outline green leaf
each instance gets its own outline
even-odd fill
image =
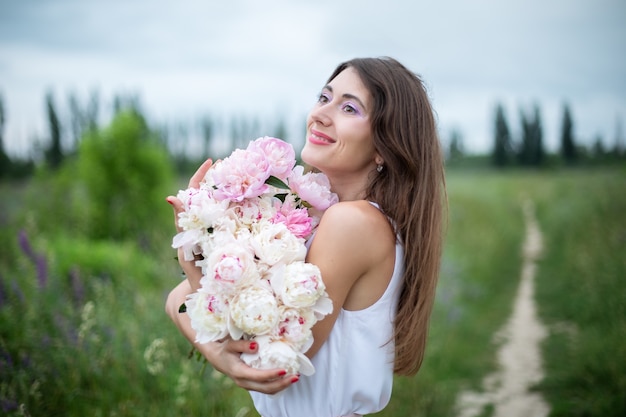
[[[186,313],[187,310],[186,305],[185,303],[182,303],[179,308],[178,312],[181,313]]]
[[[289,189],[288,185],[284,182],[278,178],[274,176],[269,176],[269,178],[264,182],[267,184],[278,188],[285,189]]]

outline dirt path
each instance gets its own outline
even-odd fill
[[[526,201],[523,207],[526,231],[522,254],[523,258],[521,277],[511,317],[505,325],[496,335],[496,341],[502,343],[498,353],[499,370],[483,379],[483,392],[462,392],[457,403],[459,412],[458,417],[473,417],[481,415],[487,407],[494,409],[492,417],[546,417],[549,412],[549,407],[539,393],[531,392],[530,388],[543,378],[542,360],[540,349],[540,343],[546,335],[546,330],[537,317],[534,299],[535,262],[542,250],[542,235],[535,218],[534,207],[531,201]]]

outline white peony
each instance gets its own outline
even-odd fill
[[[236,340],[241,338],[242,334],[257,335],[262,335],[268,332],[277,324],[279,317],[278,304],[269,284],[265,281],[259,281],[258,283],[244,288],[232,298],[230,306],[230,315],[235,329],[231,329],[231,337]]]
[[[280,263],[289,263],[297,261],[304,261],[306,254],[306,247],[303,240],[297,237],[291,233],[285,224],[281,223],[274,223],[268,220],[264,219],[257,224],[253,226],[252,235],[250,243],[260,261],[270,266]]]
[[[253,253],[238,241],[233,238],[229,241],[222,245],[216,246],[206,259],[198,263],[203,268],[204,274],[201,283],[205,280],[213,280],[222,284],[222,288],[228,291],[229,288],[234,291],[237,287],[241,287],[251,283],[259,277],[259,273],[257,269]]]
[[[213,223],[213,228],[212,232],[215,233],[216,232],[229,233],[233,235],[237,233],[241,226],[239,219],[232,206],[225,211],[223,216],[217,219]]]
[[[269,279],[273,289],[284,305],[295,308],[311,308],[318,320],[331,313],[333,308],[332,303],[325,290],[325,286],[322,280],[319,268],[314,264],[303,262],[295,262],[287,265],[279,265],[273,268],[269,272]]]
[[[203,239],[203,231],[198,229],[193,229],[191,230],[181,231],[174,236],[172,244],[172,247],[176,249],[181,248],[183,249],[183,256],[185,261],[191,261],[194,259],[194,255],[199,254],[203,251],[201,242]]]
[[[271,218],[275,215],[276,211],[274,200],[278,200],[271,195],[265,194],[261,196],[253,199],[247,199],[239,203],[231,203],[231,209],[237,217],[239,222],[249,227],[262,219],[267,219]]]
[[[179,192],[178,196],[186,210],[178,214],[178,224],[183,230],[198,229],[205,230],[213,226],[214,222],[224,216],[225,211],[228,207],[228,202],[220,202],[214,199],[208,190],[189,189],[189,190]]]
[[[227,299],[221,294],[207,292],[207,288],[203,287],[196,292],[188,295],[185,303],[192,327],[196,332],[196,342],[203,343],[207,343],[221,339],[228,335],[228,316],[229,308]]]
[[[282,306],[280,309],[280,319],[278,324],[271,334],[274,339],[287,342],[297,350],[304,353],[310,348],[313,342],[312,328],[317,320],[312,310],[308,309],[298,309]]]
[[[256,353],[252,354],[245,353],[241,355],[241,359],[251,367],[259,369],[273,369],[277,368],[286,370],[288,374],[295,374],[312,375],[315,371],[314,367],[308,358],[303,354],[293,349],[286,343],[277,340],[273,340],[268,336],[259,336],[254,339],[258,344],[258,349]]]

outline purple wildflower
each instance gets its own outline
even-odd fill
[[[31,261],[36,262],[36,256],[33,249],[31,245],[28,237],[25,231],[21,230],[18,235],[18,239],[19,245],[24,254],[28,257]]]

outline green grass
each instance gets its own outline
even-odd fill
[[[542,317],[550,327],[551,332],[544,349],[547,376],[540,387],[553,406],[552,416],[626,416],[626,277],[626,171],[615,170],[606,172],[574,172],[555,178],[539,200],[542,225],[546,239],[547,250],[539,267],[537,297]]]
[[[397,377],[391,404],[377,416],[453,416],[456,396],[463,389],[480,390],[482,378],[496,369],[494,333],[507,321],[519,279],[524,228],[521,207],[524,198],[534,199],[546,249],[538,264],[536,292],[540,315],[550,332],[543,346],[546,378],[538,387],[553,408],[552,416],[609,416],[626,414],[626,287],[622,281],[626,276],[626,170],[609,169],[548,172],[449,171],[448,184],[450,213],[442,271],[424,365],[416,377]],[[180,278],[170,243],[172,224],[156,225],[148,236],[150,241],[93,241],[72,233],[48,232],[56,228],[42,226],[42,222],[56,222],[37,209],[32,196],[45,195],[45,190],[20,191],[25,185],[0,184],[1,194],[14,196],[0,204],[0,415],[127,416],[255,416],[248,394],[211,370],[201,373],[201,364],[187,358],[189,346],[166,317],[162,307],[166,293]],[[28,238],[32,250],[24,252],[24,237]],[[17,238],[22,232],[22,247]]]

